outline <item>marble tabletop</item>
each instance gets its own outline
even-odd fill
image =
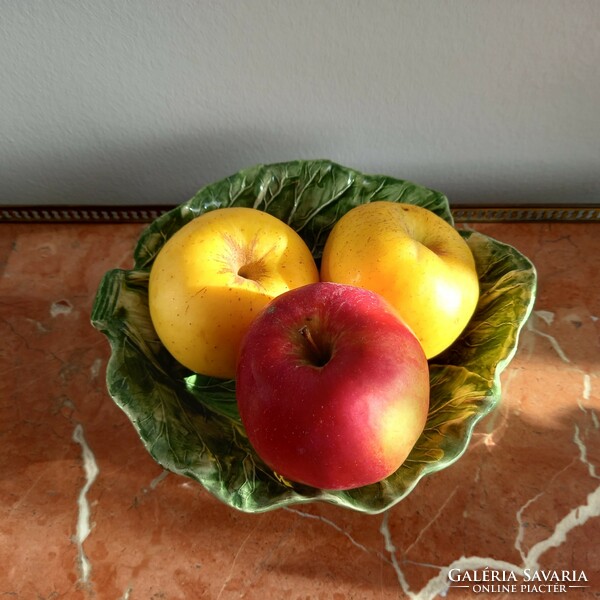
[[[423,479],[406,499],[380,515],[365,515],[321,502],[248,515],[224,505],[193,481],[164,471],[145,450],[127,418],[107,394],[104,377],[109,351],[107,339],[90,325],[90,310],[101,276],[112,267],[130,267],[133,247],[143,224],[0,224],[0,598],[37,599],[280,599],[497,598],[600,597],[600,228],[595,223],[473,223],[465,225],[516,247],[536,264],[539,279],[536,306],[522,333],[517,354],[502,377],[503,396],[499,407],[478,424],[467,452],[453,466]]]

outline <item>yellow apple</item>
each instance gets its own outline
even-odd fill
[[[417,336],[428,358],[434,357],[450,346],[462,332],[473,314],[479,299],[479,285],[474,258],[467,243],[453,226],[430,210],[415,205],[385,201],[375,201],[352,208],[335,224],[326,241],[321,264],[321,280],[359,286],[380,294],[394,307]]]
[[[181,364],[198,373],[221,378],[234,378],[238,351],[243,336],[255,316],[275,297],[291,289],[318,281],[319,273],[309,248],[294,230],[275,216],[253,208],[229,207],[206,212],[185,225],[172,236],[160,250],[151,268],[149,282],[149,306],[151,318],[158,335],[165,347]]]

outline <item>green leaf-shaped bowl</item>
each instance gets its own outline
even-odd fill
[[[461,231],[475,256],[482,294],[473,319],[458,340],[445,353],[430,361],[431,405],[425,430],[406,461],[394,474],[379,483],[347,491],[331,492],[285,481],[267,467],[251,448],[239,418],[235,398],[235,382],[204,377],[190,372],[175,361],[160,343],[150,320],[147,297],[148,274],[155,256],[169,237],[190,220],[207,211],[226,206],[252,206],[277,216],[298,231],[319,261],[329,230],[344,213],[362,203],[383,199],[418,204],[453,222],[446,196],[410,182],[377,175],[365,175],[327,160],[299,161],[252,167],[201,189],[191,200],[159,217],[142,233],[134,253],[135,264],[133,270],[110,270],[99,286],[92,313],[92,325],[107,336],[112,350],[107,369],[107,384],[110,395],[129,417],[149,453],[165,469],[197,480],[210,492],[229,505],[243,511],[258,512],[297,503],[325,501],[367,513],[381,512],[406,497],[424,475],[439,471],[456,461],[467,448],[474,425],[500,401],[500,375],[516,351],[519,333],[532,308],[536,289],[536,273],[533,264],[515,249],[479,233]]]

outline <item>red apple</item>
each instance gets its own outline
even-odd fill
[[[236,393],[240,414],[250,442],[259,456],[276,472],[289,480],[328,490],[350,489],[378,482],[398,470],[424,429],[429,406],[429,371],[424,352],[415,335],[381,296],[365,289],[337,283],[319,282],[294,289],[277,297],[255,318],[243,339],[238,359],[236,378]]]

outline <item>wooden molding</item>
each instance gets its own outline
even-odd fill
[[[149,223],[165,212],[171,210],[174,206],[159,205],[153,206],[0,206],[0,223]],[[563,206],[470,206],[452,205],[452,212],[456,223],[497,222],[600,222],[600,205]]]
[[[465,223],[488,222],[600,222],[600,206],[589,206],[524,206],[488,207],[466,206],[453,206],[452,211],[455,221]]]

